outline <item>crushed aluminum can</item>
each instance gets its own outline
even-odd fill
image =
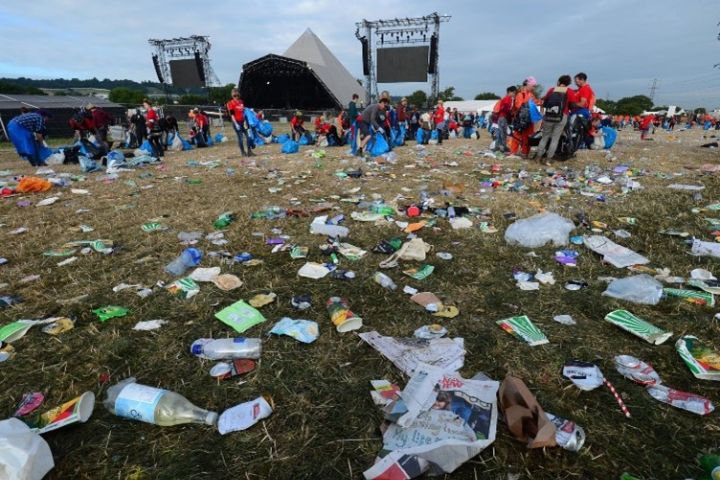
[[[583,447],[586,437],[584,429],[572,421],[559,417],[547,412],[545,412],[546,417],[556,426],[556,433],[555,438],[558,445],[563,448],[570,451],[577,452]]]

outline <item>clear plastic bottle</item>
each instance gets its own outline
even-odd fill
[[[166,390],[135,383],[136,378],[130,377],[109,388],[107,392],[107,398],[104,402],[104,406],[112,413],[118,416],[161,426],[171,426],[190,423],[213,425],[217,424],[218,414],[195,406],[182,395]]]
[[[392,290],[396,290],[397,286],[391,278],[387,275],[381,272],[376,272],[373,277],[373,280],[384,288]]]
[[[254,338],[236,337],[238,338],[212,339],[200,339],[195,341],[191,346],[191,353],[196,356],[213,360],[244,358],[249,359],[256,359],[260,358],[262,347],[260,339]]]
[[[191,267],[199,265],[202,256],[202,252],[195,248],[187,248],[174,260],[165,267],[165,271],[170,274],[176,276],[182,275]]]
[[[335,238],[338,237],[342,238],[347,237],[349,233],[349,229],[346,227],[338,225],[333,225],[322,223],[311,223],[310,229],[312,234],[317,234],[324,235]]]

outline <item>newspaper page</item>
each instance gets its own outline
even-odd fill
[[[408,405],[428,407],[415,415],[416,408],[407,408],[407,416],[401,417],[408,426],[404,427],[392,422],[383,435],[383,447],[376,464],[363,473],[367,480],[404,480],[417,477],[426,472],[435,474],[450,473],[491,444],[495,439],[497,423],[497,392],[500,384],[495,381],[473,380],[464,379],[456,373],[443,372],[437,367],[420,364],[408,385],[412,388],[403,390],[400,401]],[[428,402],[428,383],[435,381],[429,394],[432,402]]]
[[[446,372],[454,372],[463,367],[465,354],[463,338],[448,339],[450,338],[428,339],[386,337],[375,331],[359,333],[360,338],[390,360],[393,364],[410,377],[420,362],[442,368]]]

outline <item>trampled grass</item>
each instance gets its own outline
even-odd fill
[[[251,221],[250,213],[268,206],[311,208],[322,198],[347,216],[351,243],[369,250],[380,240],[400,234],[399,228],[349,220],[354,205],[339,200],[352,195],[379,196],[389,202],[402,193],[401,205],[418,200],[420,190],[427,189],[437,201],[488,209],[497,234],[482,233],[479,229],[453,231],[445,218],[418,234],[435,248],[428,259],[437,269],[421,283],[403,276],[399,268],[386,272],[401,286],[407,284],[432,292],[461,309],[458,318],[439,321],[455,336],[464,336],[467,352],[462,374],[471,378],[478,370],[500,381],[509,373],[524,380],[545,410],[573,420],[585,428],[588,441],[579,454],[555,448],[532,451],[513,439],[501,420],[494,444],[446,478],[453,479],[563,479],[615,479],[625,470],[643,478],[671,479],[698,476],[697,455],[720,447],[718,412],[702,418],[657,402],[614,370],[612,357],[629,353],[653,364],[667,385],[720,400],[720,385],[695,379],[674,350],[676,336],[691,333],[713,344],[720,333],[713,309],[669,298],[650,308],[600,296],[606,285],[597,277],[627,275],[582,246],[576,269],[555,263],[553,246],[535,249],[536,257],[503,241],[507,212],[524,218],[544,208],[574,220],[577,213],[633,233],[630,239],[610,238],[650,258],[652,267],[667,267],[680,277],[699,267],[720,273],[717,259],[691,257],[683,240],[657,233],[662,228],[678,228],[711,240],[703,215],[689,211],[719,200],[719,179],[696,170],[704,163],[717,163],[717,150],[700,149],[702,132],[657,133],[655,141],[640,144],[637,133],[623,132],[610,160],[604,152],[584,151],[574,160],[553,166],[581,174],[586,165],[609,169],[622,163],[645,173],[635,178],[645,188],[625,195],[609,186],[604,203],[571,189],[560,195],[543,183],[547,168],[518,160],[497,161],[509,172],[524,168],[530,173],[526,190],[512,191],[480,186],[493,160],[478,154],[490,141],[451,140],[440,146],[428,146],[424,161],[413,144],[397,150],[397,165],[370,166],[348,156],[343,148],[328,148],[320,169],[304,147],[298,155],[281,155],[276,145],[261,148],[254,164],[241,162],[234,142],[204,150],[168,154],[162,168],[148,167],[124,174],[112,182],[96,181],[102,174],[92,174],[72,187],[89,189],[91,196],[73,195],[68,188],[0,200],[2,251],[10,262],[0,268],[1,293],[23,296],[23,304],[0,311],[0,325],[18,319],[65,315],[76,319],[76,328],[55,338],[34,329],[14,344],[17,356],[0,365],[0,411],[9,416],[24,392],[43,391],[48,408],[90,390],[99,398],[91,420],[47,434],[57,464],[49,479],[359,479],[381,447],[380,414],[369,396],[370,380],[385,378],[404,385],[408,378],[353,333],[337,334],[328,317],[324,302],[332,295],[345,296],[368,329],[395,336],[410,336],[417,327],[437,321],[401,292],[384,290],[371,280],[384,255],[371,253],[358,262],[341,261],[341,267],[357,272],[355,280],[308,280],[295,275],[304,260],[292,260],[287,252],[271,253],[265,242],[275,228],[310,249],[310,261],[324,260],[318,247],[325,238],[308,234],[311,217]],[[131,375],[141,383],[174,390],[203,408],[220,411],[264,393],[274,400],[274,415],[247,431],[221,436],[210,427],[196,425],[164,428],[114,417],[101,404],[107,385],[99,383],[102,374],[109,374],[111,384]],[[250,252],[265,263],[251,267],[227,264],[206,255],[202,263],[240,276],[245,286],[229,293],[205,283],[196,297],[183,301],[160,289],[145,300],[128,291],[113,293],[112,287],[122,282],[150,286],[171,279],[162,268],[185,248],[177,240],[178,231],[212,231],[212,221],[223,211],[234,211],[238,218],[225,233],[229,243],[219,248],[204,240],[198,246],[204,251]],[[268,321],[246,332],[265,341],[258,369],[247,376],[218,383],[207,374],[212,363],[192,357],[188,346],[198,337],[225,337],[234,334],[212,314],[236,300],[272,290],[278,301],[261,309]],[[633,417],[625,419],[607,388],[582,393],[561,376],[561,367],[567,359],[594,360],[622,395]],[[602,321],[605,313],[623,307],[659,326],[674,331],[675,337],[659,347],[647,344]],[[111,255],[91,254],[64,268],[42,253],[73,239],[113,239],[117,250]],[[531,348],[498,328],[494,321],[518,314],[528,315],[548,336],[550,344]],[[306,346],[288,337],[265,337],[275,321],[284,316],[314,320],[320,324],[320,339]],[[538,268],[554,272],[557,283],[534,292],[520,292],[511,276],[514,267],[533,272]],[[130,315],[100,323],[90,310],[110,304],[130,308]],[[0,166],[21,175],[34,172],[6,149],[0,153]],[[694,201],[691,193],[666,189],[672,183],[704,183],[703,200]],[[137,320],[164,319],[170,323],[151,333],[131,330]],[[291,295],[311,293],[313,308],[301,313],[290,306]],[[455,198],[438,195],[445,181],[465,184],[464,192]],[[359,179],[337,177],[334,171],[361,167],[367,174]],[[154,218],[170,229],[147,234],[139,227]],[[562,287],[569,279],[584,279],[590,287],[572,292]],[[557,314],[572,314],[578,325],[566,327],[551,320]],[[189,160],[221,162],[216,168],[186,166]],[[55,205],[35,207],[39,199],[62,193]],[[96,231],[85,234],[72,230],[80,224],[90,224]],[[627,226],[616,219],[625,216],[637,217],[637,226]],[[436,258],[437,250],[453,253],[451,262]],[[19,280],[35,273],[41,279],[23,285]],[[78,173],[78,166],[62,166],[55,171]],[[13,237],[9,232],[24,225],[30,231]],[[88,296],[74,304],[64,302],[80,295]],[[28,207],[16,206],[24,198],[34,203]]]

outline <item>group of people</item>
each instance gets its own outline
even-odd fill
[[[495,151],[514,154],[518,152],[524,158],[529,158],[531,146],[530,138],[538,131],[538,122],[532,120],[534,107],[538,113],[543,108],[541,129],[542,137],[533,158],[544,159],[547,165],[554,156],[567,124],[577,120],[585,124],[586,142],[591,140],[597,126],[593,120],[592,113],[595,102],[595,95],[587,80],[587,74],[580,72],[574,76],[575,89],[571,88],[572,78],[568,75],[560,76],[555,86],[548,89],[543,98],[537,98],[534,92],[537,82],[532,76],[526,78],[519,87],[513,85],[506,89],[506,95],[498,101],[493,111],[491,121],[497,124],[495,131]],[[510,132],[512,145],[508,145],[508,132]]]

